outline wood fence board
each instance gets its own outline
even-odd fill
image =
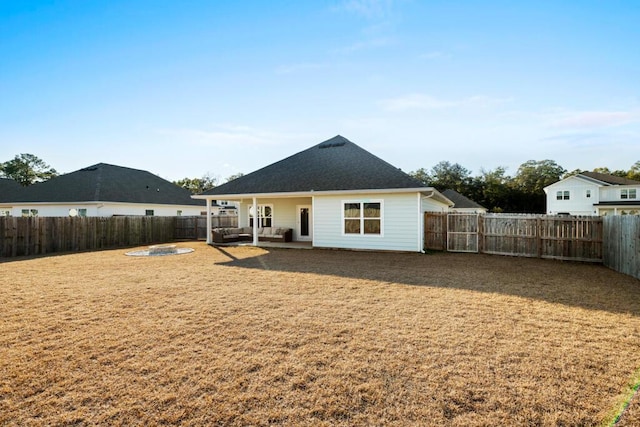
[[[425,249],[446,250],[454,252],[471,252],[503,255],[597,262],[603,262],[603,229],[601,217],[566,217],[539,215],[513,214],[487,214],[483,215],[454,213],[438,214],[426,213],[425,218]],[[441,226],[444,217],[446,217],[446,232],[443,237]]]

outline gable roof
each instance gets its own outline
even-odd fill
[[[590,178],[612,185],[636,185],[640,184],[640,181],[636,181],[631,179],[616,176],[608,174],[593,172],[584,172],[577,174]]]
[[[18,195],[24,188],[16,181],[12,179],[0,178],[0,202],[10,202],[15,199]]]
[[[442,192],[443,195],[454,203],[454,208],[471,209],[486,209],[481,205],[452,189],[448,189]]]
[[[202,201],[191,199],[189,191],[149,172],[136,169],[101,163],[66,174],[61,175],[44,182],[34,184],[24,188],[13,202],[47,202],[58,203],[81,202],[114,202],[183,205],[203,205]]]
[[[338,135],[317,145],[246,175],[202,193],[203,196],[210,195],[222,196],[227,195],[310,192],[314,191],[335,191],[393,189],[409,189],[427,188],[423,184],[402,171],[365,150],[342,136]]]

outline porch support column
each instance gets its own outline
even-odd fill
[[[206,217],[207,238],[207,244],[212,244],[212,226],[211,209],[211,205],[212,199],[206,199],[206,211],[207,219]]]
[[[258,228],[259,222],[258,211],[257,198],[253,196],[253,244],[254,246],[258,246],[259,239],[258,236]]]

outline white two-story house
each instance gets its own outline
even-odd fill
[[[640,215],[640,181],[594,172],[584,172],[559,181],[544,188],[547,200],[547,214],[594,215]]]

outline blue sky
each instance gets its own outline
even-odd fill
[[[443,160],[461,164],[475,174],[504,165],[511,176],[527,160],[552,159],[568,170],[601,167],[627,170],[640,156],[640,4],[634,1],[490,1],[346,0],[307,2],[277,1],[27,1],[0,0],[0,161],[10,160],[18,153],[33,153],[64,174],[100,162],[148,170],[170,180],[209,174],[223,179],[238,172],[247,173],[340,134],[405,171],[428,168]]]

